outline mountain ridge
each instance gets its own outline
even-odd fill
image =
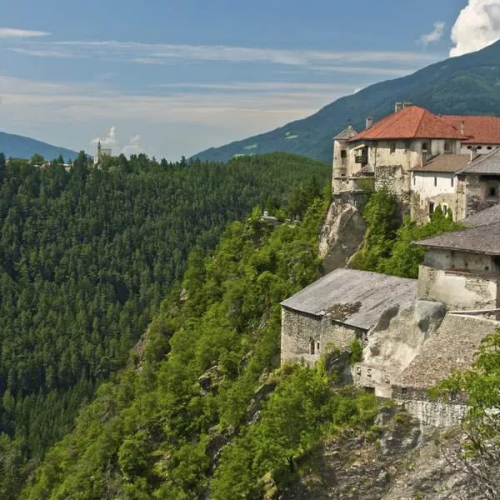
[[[36,153],[42,155],[45,159],[50,160],[57,158],[61,154],[65,160],[73,160],[77,157],[78,153],[66,148],[52,145],[38,140],[23,136],[0,131],[0,150],[7,158],[11,157],[16,158],[29,159]]]
[[[365,120],[368,114],[379,120],[392,113],[395,101],[410,101],[434,113],[455,114],[500,115],[500,41],[477,52],[441,61],[421,69],[410,75],[399,78],[376,83],[354,94],[342,97],[325,106],[315,113],[302,119],[296,120],[276,129],[225,145],[221,147],[208,149],[192,156],[201,160],[220,161],[227,161],[236,155],[253,154],[262,154],[277,151],[289,152],[329,162],[332,158],[332,138],[350,123],[358,130],[364,129]]]

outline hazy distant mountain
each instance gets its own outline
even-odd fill
[[[52,160],[56,158],[61,154],[65,160],[77,158],[76,157],[78,153],[65,148],[55,146],[26,137],[17,135],[9,134],[4,132],[0,132],[0,152],[4,153],[7,158],[11,157],[18,158],[30,158],[36,153],[41,154],[46,160]]]
[[[500,41],[482,50],[460,57],[446,60],[427,67],[409,76],[379,83],[366,88],[359,92],[339,99],[307,118],[290,123],[281,128],[218,148],[211,148],[194,156],[203,160],[227,161],[235,155],[248,154],[259,154],[277,151],[296,153],[313,158],[330,161],[332,156],[332,137],[342,130],[350,121],[357,130],[363,130],[367,114],[378,120],[392,112],[396,101],[410,101],[435,113],[450,114],[487,114],[500,115]]]

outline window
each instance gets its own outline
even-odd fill
[[[318,340],[316,343],[316,351],[319,355],[320,351],[320,343]]]
[[[451,187],[454,187],[454,177],[451,177]]]
[[[430,201],[429,204],[429,214],[430,214],[434,213],[435,207],[435,203],[432,201]]]
[[[414,174],[413,177],[413,185],[416,185],[416,178]]]
[[[428,144],[429,143],[425,142],[423,143],[422,144],[422,151],[424,152],[428,152]]]
[[[314,340],[311,339],[310,342],[310,354],[313,355],[315,354],[315,344]]]
[[[478,146],[477,149],[480,150],[482,149],[482,146]]]
[[[395,142],[391,142],[390,145],[390,154],[395,153],[396,149],[396,144]]]
[[[345,150],[341,150],[341,157],[342,159],[346,159],[347,157],[347,151]]]
[[[444,152],[447,153],[451,153],[452,151],[452,144],[450,140],[445,140],[444,145]]]
[[[472,146],[467,146],[467,149],[470,150],[472,149]]]
[[[442,211],[445,215],[447,213],[448,207],[446,204],[443,204],[442,207]]]
[[[488,150],[492,150],[492,146],[488,146],[487,148]]]
[[[405,140],[405,150],[408,151],[411,149],[411,141],[407,140],[406,142]]]
[[[434,186],[437,187],[437,176],[435,176],[434,179]]]
[[[491,197],[495,197],[497,196],[497,192],[496,187],[490,187],[489,190],[489,196]]]

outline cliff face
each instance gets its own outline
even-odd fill
[[[487,496],[476,480],[476,476],[466,469],[458,458],[457,452],[461,438],[460,430],[443,432],[424,430],[418,421],[405,414],[392,409],[385,409],[378,418],[375,426],[363,434],[346,431],[338,438],[326,441],[302,463],[302,476],[277,498],[281,500],[465,500],[485,500],[496,497]]]
[[[319,258],[324,259],[323,264],[325,273],[328,273],[340,267],[344,267],[347,263],[349,259],[358,249],[362,241],[366,228],[365,223],[359,212],[355,206],[346,201],[340,200],[334,200],[330,206],[321,231],[319,249]]]

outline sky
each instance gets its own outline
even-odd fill
[[[500,0],[420,0],[416,2],[393,0],[252,0],[61,0],[0,0],[0,131],[24,135],[57,145],[93,153],[98,139],[116,154],[144,153],[173,160],[275,128],[309,115],[343,95],[349,95],[375,82],[403,76],[439,60],[481,49],[500,38]]]

